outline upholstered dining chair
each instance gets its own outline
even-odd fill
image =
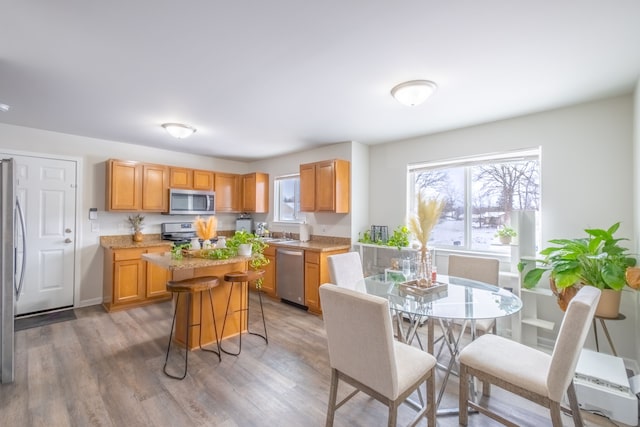
[[[470,375],[482,381],[482,395],[488,397],[490,393],[490,383],[550,409],[551,420],[554,427],[562,426],[561,415],[561,401],[566,391],[575,426],[583,426],[573,381],[576,366],[593,318],[596,307],[600,297],[600,290],[592,286],[584,286],[570,302],[560,327],[554,349],[551,355],[497,335],[487,334],[480,337],[471,343],[462,350],[459,357],[460,367],[460,406],[459,423],[467,426],[469,406],[505,425],[515,425],[505,418],[491,411],[485,406],[470,399],[468,383]]]
[[[434,368],[437,360],[431,355],[417,348],[394,340],[388,301],[384,298],[363,293],[331,284],[323,284],[319,289],[328,344],[331,373],[331,381],[329,401],[326,420],[326,427],[333,426],[335,411],[361,390],[389,407],[388,426],[396,426],[398,408],[413,392],[418,391],[421,406],[411,425],[415,425],[426,416],[429,427],[435,427],[435,385]],[[336,404],[339,380],[342,380],[357,389]],[[423,396],[420,387],[426,383],[426,402]]]
[[[359,252],[347,252],[344,253],[333,255],[327,257],[329,269],[330,279],[332,283],[340,287],[344,287],[357,290],[356,288],[363,285],[363,268]]]
[[[498,286],[499,282],[499,260],[494,258],[478,257],[453,255],[448,256],[448,274],[451,276],[459,277],[482,282],[493,285]],[[475,326],[476,332],[483,334],[489,332],[496,333],[496,323],[495,319],[481,319],[475,321]]]

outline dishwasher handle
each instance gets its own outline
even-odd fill
[[[303,256],[304,252],[304,251],[293,250],[281,249],[277,249],[277,253],[285,255],[299,256]]]

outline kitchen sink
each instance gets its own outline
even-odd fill
[[[266,243],[297,243],[300,241],[286,238],[263,238],[263,241]]]

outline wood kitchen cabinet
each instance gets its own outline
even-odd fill
[[[333,255],[347,252],[347,249],[342,250],[319,252],[307,250],[305,252],[304,276],[305,304],[310,312],[317,314],[322,313],[319,295],[319,285],[330,282],[329,271],[327,257]]]
[[[168,179],[169,167],[162,165],[149,164],[133,161],[126,161],[111,159],[106,162],[106,199],[105,210],[110,211],[129,211],[166,212],[168,208]]]
[[[267,213],[269,209],[269,175],[265,173],[260,173],[256,173],[246,174],[242,176],[242,212]]]
[[[171,188],[188,189],[213,191],[214,187],[214,172],[210,171],[175,167],[170,167],[170,174],[169,187]]]
[[[104,258],[104,271],[103,286],[104,306],[108,312],[121,309],[134,307],[171,299],[171,295],[166,289],[166,283],[169,278],[168,270],[148,263],[141,258],[143,253],[162,253],[170,250],[170,245],[141,248],[105,249]]]
[[[214,177],[216,197],[215,199],[216,205],[216,212],[241,212],[241,176],[236,174],[219,173],[215,173]]]
[[[349,213],[350,189],[350,162],[345,160],[336,159],[300,165],[300,210],[307,212],[322,212],[345,213]]]

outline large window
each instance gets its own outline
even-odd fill
[[[430,245],[439,248],[455,248],[469,250],[499,252],[507,252],[509,248],[500,245],[495,235],[498,228],[511,225],[512,212],[516,210],[535,210],[537,219],[540,207],[540,153],[538,149],[439,162],[417,164],[408,166],[408,214],[415,215],[417,192],[422,191],[429,197],[436,197],[445,200],[446,205],[438,224],[434,228],[430,237]]]
[[[300,179],[299,174],[294,174],[277,177],[274,181],[274,220],[278,222],[302,222],[300,215]]]

